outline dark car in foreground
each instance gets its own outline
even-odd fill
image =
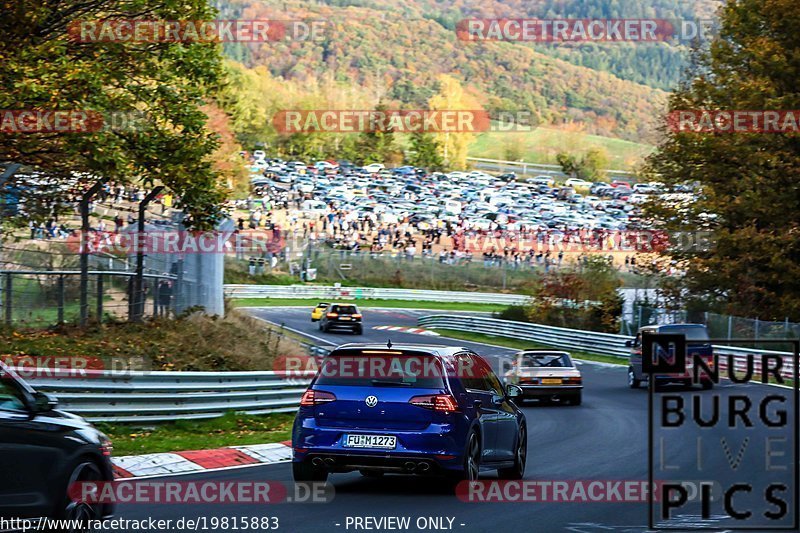
[[[527,430],[525,416],[512,400],[523,392],[515,385],[503,386],[487,362],[477,354],[465,348],[435,345],[407,344],[402,345],[346,344],[336,349],[325,358],[316,376],[303,396],[294,424],[292,438],[294,479],[299,482],[325,481],[330,473],[358,471],[364,476],[379,476],[385,473],[447,476],[456,479],[476,480],[481,470],[497,470],[501,478],[520,479],[524,476],[527,451]]]
[[[363,333],[362,315],[354,304],[332,304],[323,312],[319,321],[319,329],[324,332],[337,331],[348,331],[359,335]]]
[[[110,457],[112,449],[109,439],[82,418],[57,409],[57,402],[51,397],[32,388],[4,364],[0,362],[0,518],[38,518],[43,517],[71,520],[97,520],[109,517],[114,510],[110,504],[91,504],[74,502],[68,495],[68,488],[77,482],[112,481],[113,475]]]
[[[689,386],[693,385],[692,362],[698,357],[702,359],[709,368],[713,368],[714,362],[713,350],[706,326],[702,324],[694,324],[685,323],[681,324],[650,325],[640,328],[634,340],[626,342],[626,346],[630,347],[631,351],[627,376],[627,381],[630,388],[638,388],[650,378],[643,372],[642,349],[642,335],[646,333],[655,334],[685,335],[687,351],[686,357],[687,365],[685,372],[654,375],[655,385],[678,384]],[[707,376],[701,374],[701,384],[704,390],[713,388],[713,381]]]

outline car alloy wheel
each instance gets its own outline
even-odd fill
[[[527,455],[527,430],[523,425],[520,429],[519,443],[517,449],[516,458],[517,470],[520,478],[524,477]]]
[[[66,491],[66,502],[63,512],[63,516],[69,526],[64,531],[70,533],[88,533],[91,531],[88,527],[92,521],[99,519],[99,504],[84,502],[78,502],[73,500],[70,495],[70,489],[75,483],[88,482],[97,482],[101,481],[102,477],[98,468],[93,462],[85,462],[76,466],[70,476]]]
[[[478,441],[477,434],[473,432],[470,437],[465,464],[464,478],[468,481],[474,481],[478,479],[480,470],[480,446]]]

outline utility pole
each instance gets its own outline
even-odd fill
[[[135,300],[134,311],[133,317],[129,317],[130,320],[138,322],[143,319],[145,307],[145,297],[143,289],[144,261],[144,255],[142,237],[145,230],[145,221],[146,209],[150,202],[164,190],[164,186],[156,186],[147,194],[138,207],[137,235],[133,242],[137,242],[136,251],[136,267],[133,292]]]
[[[85,327],[88,321],[88,261],[89,257],[88,242],[89,233],[91,229],[89,218],[89,205],[92,199],[99,191],[108,178],[101,178],[83,195],[80,201],[81,228],[80,245],[80,326]]]

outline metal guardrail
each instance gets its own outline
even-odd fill
[[[417,322],[420,327],[458,330],[530,341],[535,343],[562,349],[579,351],[594,354],[628,358],[631,350],[624,343],[633,338],[629,336],[589,331],[479,317],[439,314],[420,317]],[[792,362],[793,354],[789,352],[762,350],[720,345],[714,345],[715,352],[721,356],[733,355],[737,371],[741,368],[746,355],[775,355],[784,358],[783,373],[784,377],[791,378],[793,374],[793,365],[785,362]],[[719,364],[728,364],[722,357]],[[760,362],[756,362],[756,371],[760,366]]]
[[[296,411],[301,397],[312,376],[286,379],[284,375],[272,371],[254,372],[133,372],[85,371],[85,375],[79,378],[72,376],[25,377],[38,390],[53,394],[58,398],[60,409],[79,415],[93,422],[162,422],[166,421],[215,418],[231,411],[248,414],[263,414]]]
[[[459,330],[524,340],[555,347],[580,351],[597,354],[624,357],[628,357],[629,349],[625,347],[625,342],[632,338],[627,336],[563,328],[489,318],[455,315],[438,314],[420,317],[417,324],[421,327]]]
[[[314,285],[241,285],[229,284],[224,286],[224,293],[226,298],[272,298],[303,299],[308,298],[325,300],[348,299],[393,299],[397,300],[445,302],[478,303],[494,303],[510,305],[522,305],[530,301],[530,297],[512,294],[457,291],[443,291],[389,288],[341,287]]]

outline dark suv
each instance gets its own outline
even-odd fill
[[[33,389],[4,364],[0,363],[0,489],[0,516],[12,518],[31,518],[46,517],[70,520],[99,520],[111,515],[113,507],[108,504],[74,503],[68,495],[68,488],[75,483],[83,481],[112,481],[111,443],[106,436],[80,417],[58,410],[56,400]]]
[[[323,313],[319,323],[319,327],[320,331],[327,332],[334,330],[348,330],[355,334],[359,335],[363,333],[362,315],[358,310],[356,306],[352,304],[333,304]]]
[[[654,376],[656,384],[678,383],[690,386],[693,382],[691,365],[696,356],[701,358],[712,369],[714,362],[713,349],[709,339],[709,335],[706,326],[702,324],[669,324],[665,325],[651,325],[640,328],[635,339],[626,343],[631,349],[627,378],[629,388],[639,388],[642,383],[648,380],[648,376],[643,372],[642,353],[642,333],[685,335],[687,350],[687,368],[685,372],[673,374],[658,374]],[[704,389],[713,389],[713,382],[705,376],[701,376],[701,384]]]
[[[449,346],[408,344],[400,345],[346,344],[333,351],[324,359],[316,376],[302,398],[292,433],[294,479],[299,482],[325,481],[329,473],[359,471],[365,476],[379,476],[386,473],[447,476],[456,479],[476,480],[481,470],[497,470],[501,478],[520,479],[524,476],[527,451],[527,431],[525,417],[512,399],[523,394],[517,385],[503,386],[487,362],[469,349]]]

